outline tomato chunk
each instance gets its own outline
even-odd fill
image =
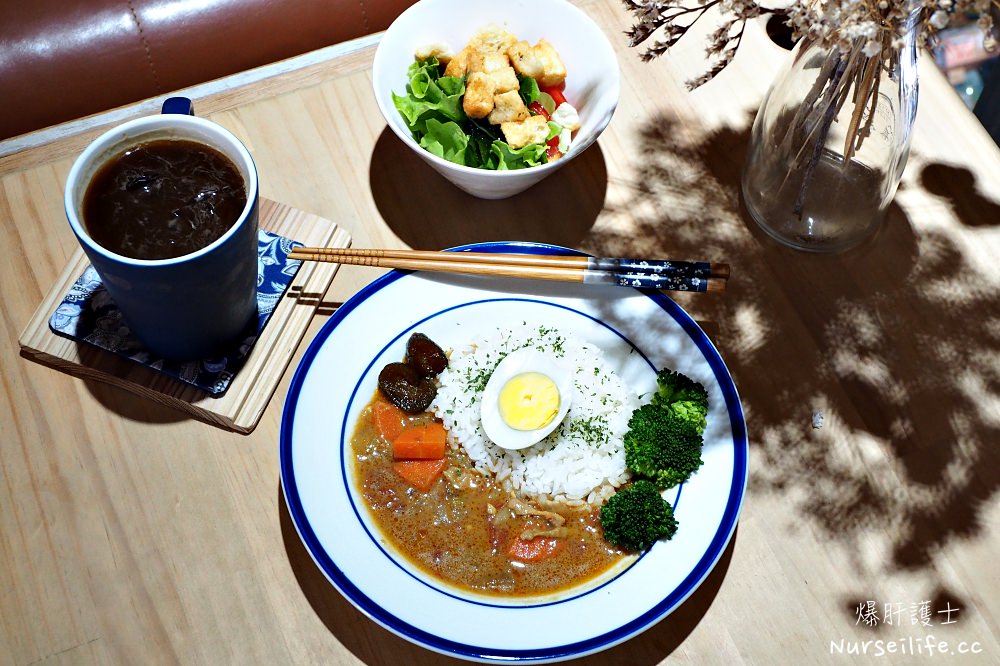
[[[561,104],[567,101],[563,93],[562,87],[540,87],[540,90],[550,95],[553,99],[557,108]]]
[[[547,122],[550,118],[550,113],[537,101],[531,103],[531,104],[527,107],[537,115],[543,116]]]
[[[544,560],[557,554],[563,547],[563,541],[559,539],[546,537],[536,537],[528,541],[517,537],[511,544],[508,550],[508,554],[510,558],[525,562],[536,562]]]
[[[551,160],[561,155],[559,148],[559,136],[557,135],[548,141],[546,147],[546,155],[549,160]]]

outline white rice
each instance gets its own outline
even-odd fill
[[[452,352],[448,369],[439,375],[440,387],[431,408],[447,429],[452,446],[462,446],[480,472],[494,476],[506,489],[524,496],[549,500],[572,506],[599,506],[629,479],[622,438],[627,430],[627,422],[639,402],[606,363],[600,349],[572,336],[550,328],[525,325],[514,330],[501,330],[487,338]],[[563,422],[550,436],[533,446],[519,450],[505,450],[489,440],[481,426],[481,395],[489,376],[506,354],[524,347],[532,347],[569,361],[574,368],[574,393],[569,411]]]

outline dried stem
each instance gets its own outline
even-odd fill
[[[879,94],[881,78],[878,74],[882,66],[882,58],[873,59],[874,78],[868,97],[868,102],[869,106],[864,125],[860,129],[857,134],[857,141],[855,145],[855,150],[860,149],[863,142],[870,134],[872,125],[875,119],[875,115]]]
[[[869,113],[869,125],[875,108],[876,99],[871,99],[873,83],[876,79],[876,75],[880,67],[880,58],[872,57],[867,59],[863,66],[858,69],[861,76],[860,84],[856,83],[853,110],[846,134],[843,152],[845,168],[863,138],[858,135],[858,131],[866,106],[871,105]],[[857,145],[855,140],[857,136]]]
[[[814,176],[816,167],[821,156],[828,132],[836,115],[839,105],[833,103],[833,99],[840,90],[840,83],[848,67],[838,55],[838,64],[833,73],[822,105],[825,110],[820,126],[820,135],[812,144],[813,149],[807,165],[800,190],[793,207],[794,214],[801,220],[806,193]],[[840,95],[842,104],[847,95]]]
[[[795,140],[795,131],[799,128],[805,126],[806,119],[813,111],[817,101],[822,94],[833,69],[838,66],[840,62],[839,58],[827,58],[824,63],[811,88],[798,108],[791,122],[779,148],[780,152],[788,152],[789,143]]]

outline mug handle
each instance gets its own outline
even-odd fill
[[[161,110],[161,114],[169,114],[194,115],[193,103],[189,98],[183,97],[170,97],[164,101]]]

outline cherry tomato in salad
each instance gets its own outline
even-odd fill
[[[557,109],[559,105],[566,102],[566,99],[563,94],[561,87],[540,87],[540,90],[548,94],[552,97]]]
[[[559,148],[559,136],[557,135],[548,141],[546,145],[546,155],[549,160],[551,160],[561,155]]]
[[[544,92],[551,96],[556,108],[567,101],[562,91],[563,86],[555,87],[540,87],[540,91]],[[562,155],[559,149],[559,136],[557,135],[548,141],[546,145],[546,154],[549,161]],[[536,102],[529,106],[532,110],[536,106],[540,107],[547,120],[551,118],[551,115],[544,111],[544,107]]]
[[[528,108],[537,115],[542,115],[546,120],[546,121],[550,120],[550,115],[548,112],[539,102],[535,101],[530,104]]]

